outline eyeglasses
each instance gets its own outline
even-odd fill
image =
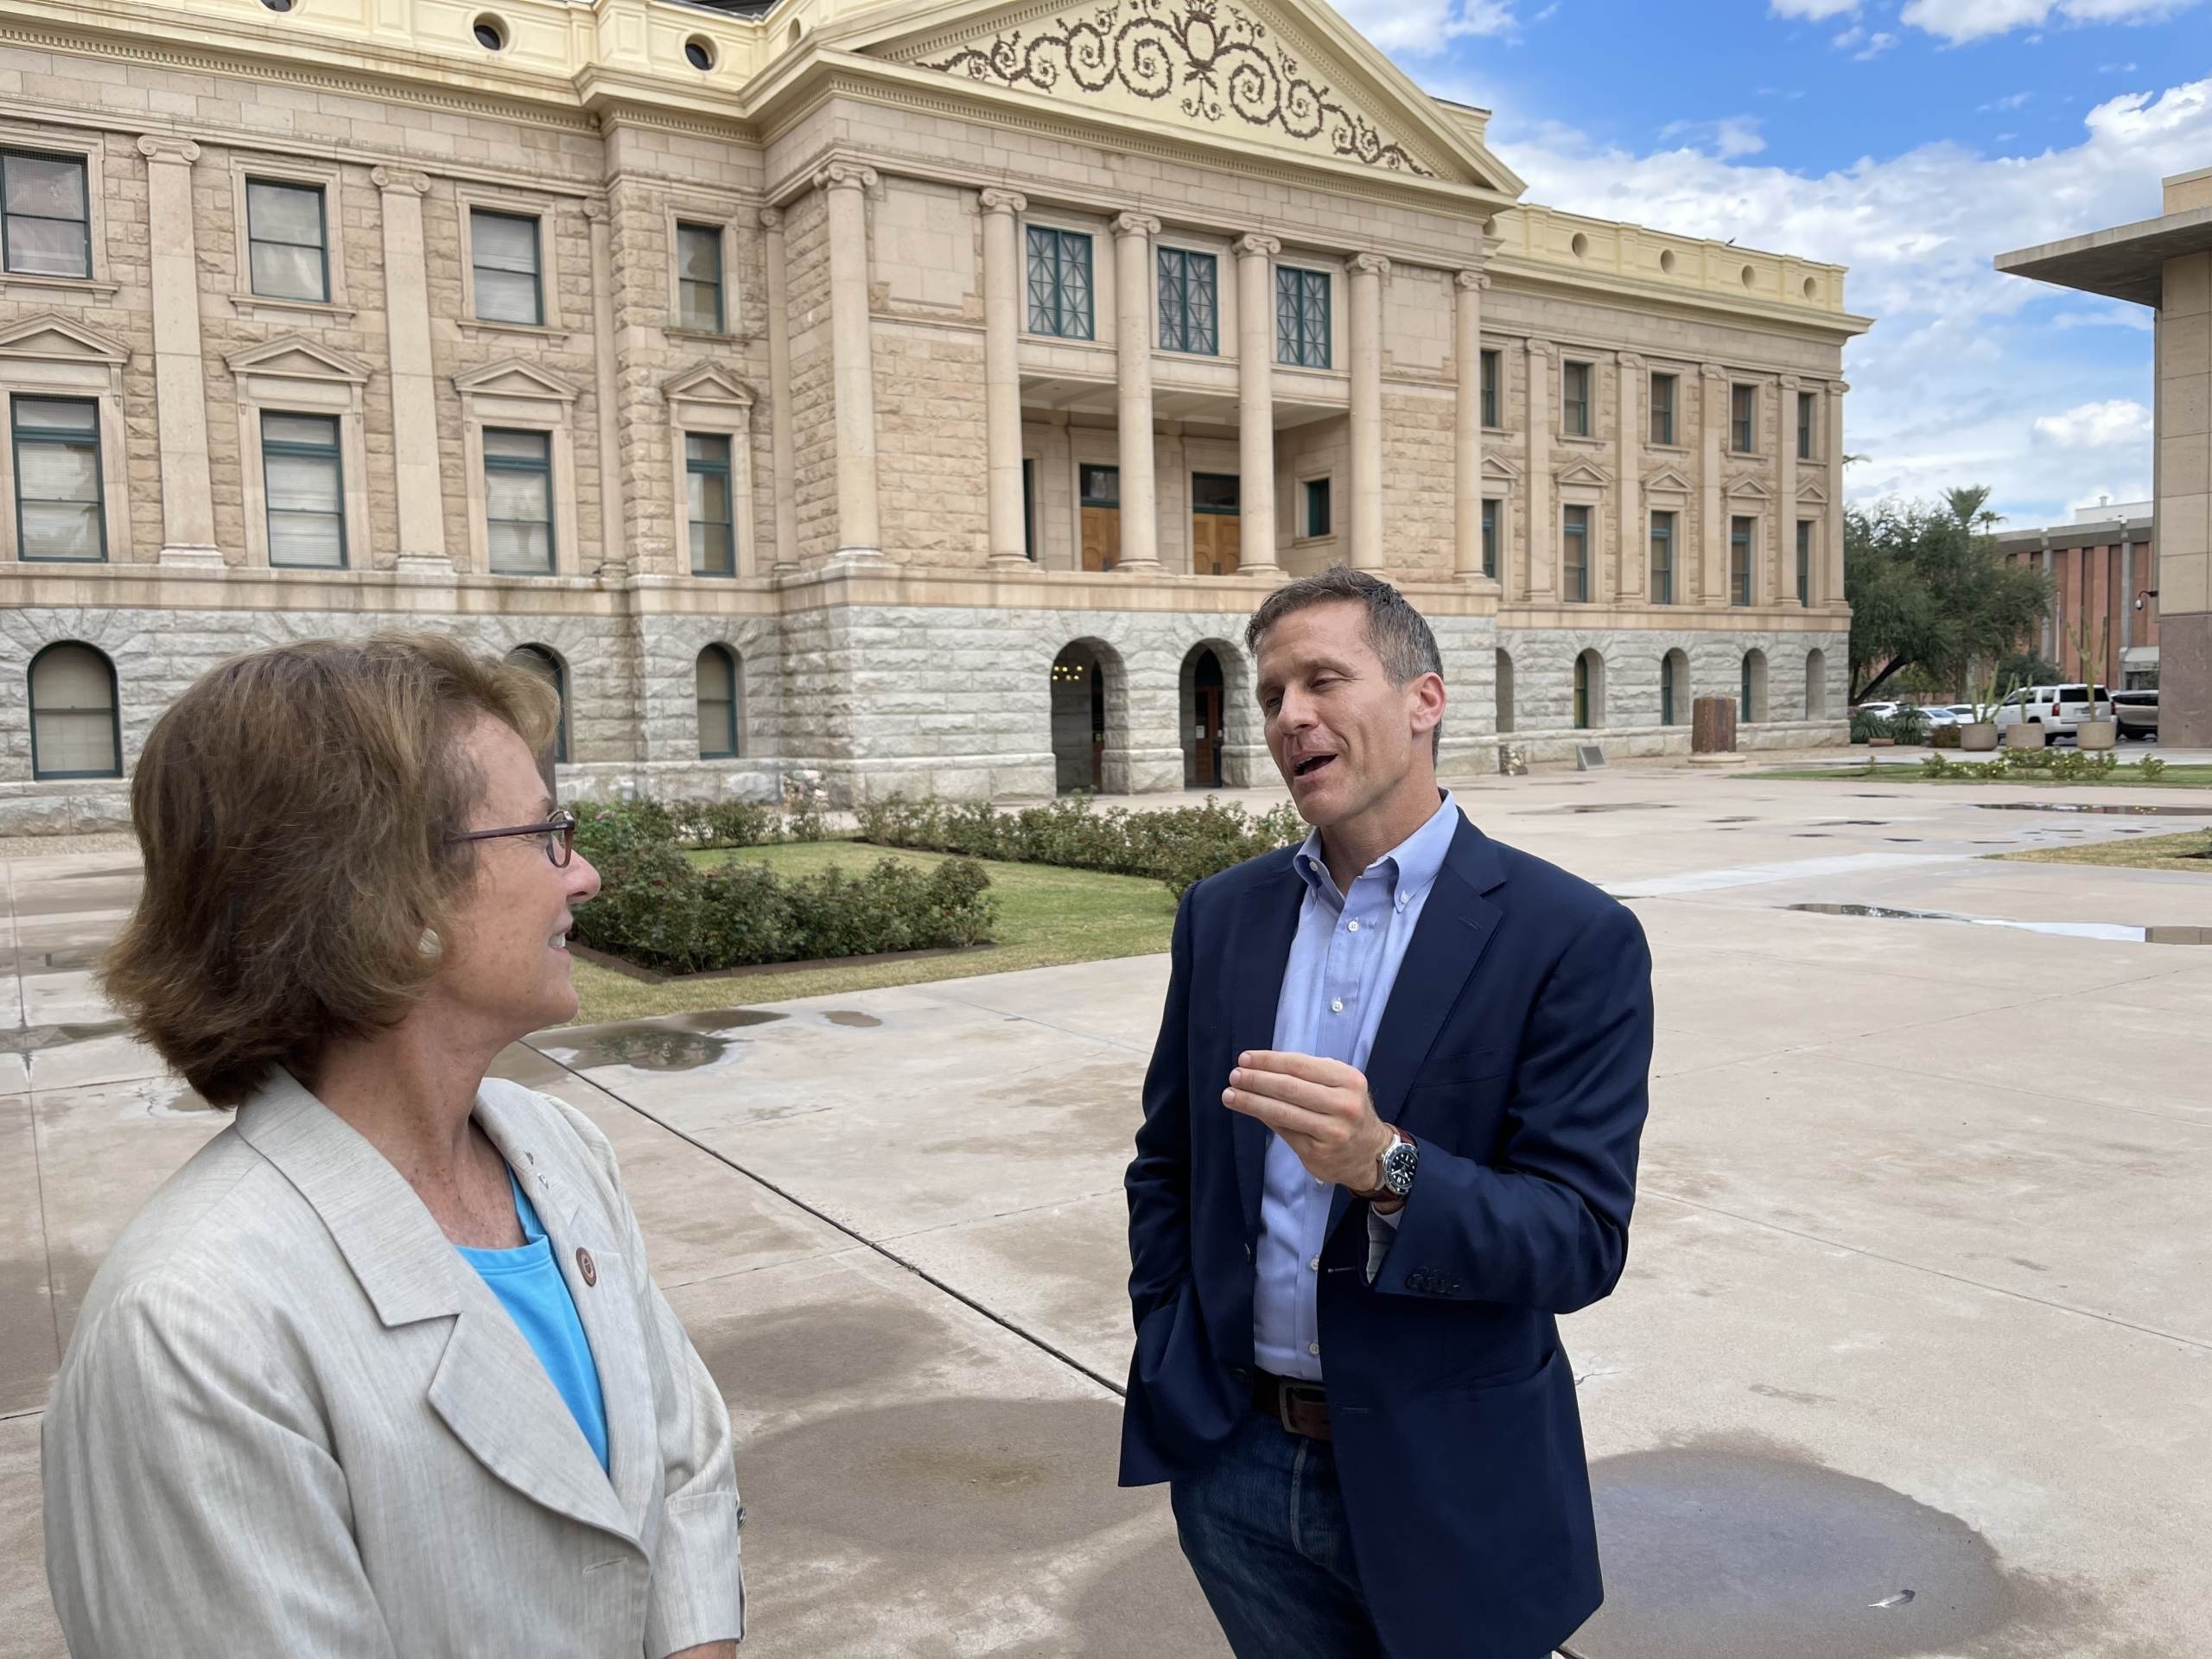
[[[550,863],[556,868],[565,868],[572,860],[575,832],[579,821],[574,813],[563,809],[545,822],[538,824],[468,832],[449,838],[452,842],[478,842],[500,838],[529,836],[542,837],[543,849]]]

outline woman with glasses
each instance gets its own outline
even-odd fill
[[[83,1306],[43,1427],[49,1586],[73,1656],[732,1656],[743,1628],[738,1504],[724,1402],[656,1285],[607,1140],[575,1109],[486,1073],[505,1046],[577,1011],[567,940],[575,910],[599,887],[535,763],[558,717],[553,693],[535,677],[432,638],[293,644],[232,660],[200,678],[155,725],[131,785],[144,892],[104,969],[108,994],[207,1101],[237,1116],[136,1216],[106,1258]]]

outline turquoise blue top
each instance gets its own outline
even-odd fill
[[[519,1249],[492,1249],[456,1247],[509,1313],[537,1354],[604,1471],[608,1464],[606,1419],[598,1371],[575,1306],[538,1217],[510,1168],[510,1182],[525,1244]]]

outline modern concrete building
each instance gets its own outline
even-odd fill
[[[2156,312],[2153,532],[2159,550],[2154,593],[2145,603],[2157,605],[2161,740],[2183,748],[2212,747],[2212,167],[2163,181],[2163,216],[1998,257],[1997,270],[2145,305]]]
[[[1341,560],[1400,580],[1437,623],[1452,692],[1446,771],[1486,770],[1501,733],[1554,753],[1580,736],[1632,753],[1686,747],[1693,693],[1745,696],[1748,744],[1841,740],[1844,696],[1840,348],[1857,332],[1836,267],[1543,209],[1485,142],[1486,112],[1429,99],[1319,0],[1090,0],[1078,5],[542,0],[0,0],[0,823],[56,825],[111,817],[146,727],[181,685],[221,656],[270,639],[397,625],[449,627],[530,659],[562,685],[568,787],[767,795],[804,767],[842,801],[887,791],[1173,791],[1265,771],[1241,625],[1272,583]]]
[[[2070,677],[2094,679],[2113,689],[2133,689],[2155,683],[2160,671],[2158,570],[2151,502],[2113,504],[2077,510],[2070,524],[2007,531],[1997,538],[2005,563],[2036,568],[2050,583],[2056,601],[2034,637],[2019,643]],[[2085,628],[2090,661],[2085,664],[2080,647]]]

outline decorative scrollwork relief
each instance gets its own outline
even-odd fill
[[[1039,32],[1009,31],[986,43],[967,47],[921,67],[981,80],[1050,92],[1065,79],[1082,91],[1096,93],[1116,86],[1146,102],[1174,99],[1185,117],[1217,124],[1231,115],[1249,125],[1273,128],[1298,141],[1323,140],[1334,156],[1425,178],[1436,175],[1401,145],[1384,137],[1368,119],[1335,99],[1332,88],[1308,78],[1295,58],[1274,39],[1268,25],[1224,0],[1121,0],[1052,23]]]

